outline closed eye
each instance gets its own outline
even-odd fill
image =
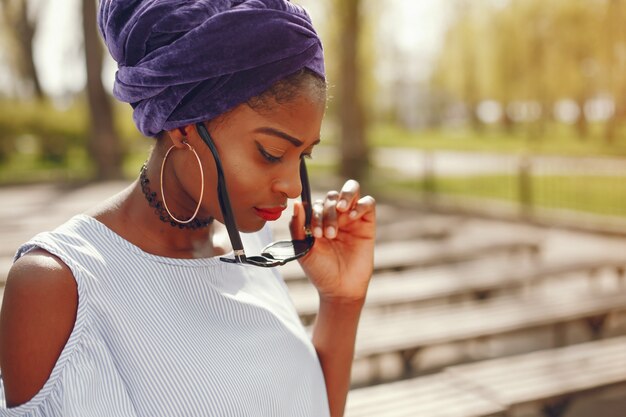
[[[256,142],[255,141],[258,150],[262,157],[266,160],[271,163],[277,163],[281,161],[282,159],[282,155],[280,156],[276,156],[269,153],[260,143]]]

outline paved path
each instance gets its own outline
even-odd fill
[[[519,170],[522,156],[514,154],[489,152],[449,151],[441,150],[427,151],[411,148],[379,148],[373,154],[374,164],[380,167],[394,170],[410,177],[421,177],[425,171],[425,167],[429,166],[436,175],[452,176],[465,175],[496,174],[500,173],[515,175]],[[626,176],[626,158],[598,157],[572,157],[540,155],[532,157],[533,173],[539,175],[603,175]],[[320,146],[315,152],[316,159],[332,162],[337,162],[339,155],[334,148]]]
[[[379,166],[400,171],[408,175],[419,176],[423,174],[426,164],[430,165],[436,174],[449,176],[464,175],[493,174],[497,173],[516,174],[522,161],[521,155],[480,152],[441,151],[425,152],[420,150],[403,148],[396,149],[387,148],[378,150],[375,155],[375,163]],[[570,157],[541,155],[532,157],[533,173],[539,175],[561,175],[565,174],[586,175],[611,175],[622,176],[626,175],[626,159],[622,158],[596,157]]]

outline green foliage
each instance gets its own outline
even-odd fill
[[[599,96],[612,98],[619,107],[626,90],[626,32],[623,28],[626,17],[626,5],[624,0],[537,0],[479,1],[459,0],[456,17],[448,32],[433,79],[434,84],[454,100],[462,101],[473,110],[477,102],[488,99],[498,100],[505,107],[513,101],[533,101],[542,105],[541,121],[550,121],[553,104],[562,99],[574,99],[581,106],[590,99]],[[582,136],[587,133],[584,119],[579,129]],[[615,118],[624,118],[626,112],[620,110],[615,113]],[[579,120],[586,116],[581,112]]]
[[[90,133],[87,107],[83,100],[79,99],[65,109],[45,101],[0,101],[0,183],[30,182],[42,180],[61,181],[88,180],[94,175],[92,164],[89,160],[87,149],[88,138]],[[143,137],[137,131],[132,121],[132,112],[130,106],[118,103],[114,107],[116,128],[120,134],[127,160],[145,160],[149,148],[154,141]],[[137,172],[140,162],[132,171]]]
[[[6,161],[12,153],[21,150],[21,142],[30,140],[34,140],[36,145],[34,150],[42,161],[60,164],[65,163],[70,148],[80,146],[86,136],[87,123],[85,109],[77,106],[65,111],[61,111],[48,102],[0,102],[0,142],[3,144],[0,151],[0,159]]]
[[[78,148],[73,148],[68,151],[66,161],[62,164],[43,160],[35,154],[16,152],[12,154],[10,158],[0,164],[0,185],[42,182],[81,182],[91,179],[94,173],[85,150]]]

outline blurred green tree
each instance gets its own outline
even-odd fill
[[[360,45],[363,21],[361,0],[332,0],[332,14],[335,18],[335,28],[334,32],[338,38],[336,44],[338,46],[336,59],[338,63],[337,71],[338,75],[338,106],[337,111],[340,127],[340,149],[341,153],[340,174],[345,177],[364,180],[369,166],[369,153],[365,136],[366,128],[365,106],[363,102],[361,49]]]
[[[434,73],[434,83],[445,90],[453,96],[464,103],[467,109],[467,115],[473,128],[479,131],[483,126],[477,115],[477,107],[480,101],[485,98],[484,68],[486,48],[482,47],[485,37],[481,25],[483,6],[481,1],[458,0],[456,4],[456,21],[446,35],[446,39],[439,60],[437,69]]]
[[[87,77],[87,92],[89,107],[91,133],[88,142],[89,153],[96,166],[96,180],[103,180],[122,178],[122,155],[121,142],[114,128],[113,114],[111,101],[103,86],[101,77],[103,62],[103,50],[101,41],[97,32],[96,11],[96,0],[82,0],[83,12],[83,25],[85,58]]]
[[[586,104],[592,97],[602,91],[600,81],[603,77],[603,69],[601,65],[602,35],[605,30],[602,9],[589,0],[558,0],[559,7],[551,17],[552,21],[549,43],[551,56],[555,57],[551,80],[552,85],[556,86],[555,94],[559,96],[572,97],[578,104],[580,110],[576,125],[579,137],[584,138],[588,136],[588,114],[585,110]]]
[[[616,108],[613,119],[607,124],[606,138],[615,135],[615,125],[626,106],[623,102],[625,84],[626,42],[624,38],[622,0],[555,0],[548,2],[541,0],[476,1],[458,0],[457,15],[447,34],[433,82],[468,107],[474,127],[479,127],[474,118],[476,105],[483,100],[497,100],[503,107],[501,122],[508,131],[517,123],[528,122],[538,128],[531,131],[533,137],[542,136],[546,122],[552,120],[555,103],[562,99],[576,100],[579,110],[575,126],[581,139],[588,135],[588,105],[591,100],[611,92]],[[512,103],[529,103],[542,110],[537,115],[523,115],[514,120],[509,110]]]
[[[0,0],[0,20],[3,43],[12,72],[20,86],[17,92],[21,95],[31,95],[38,99],[44,98],[44,93],[41,86],[34,62],[33,49],[33,41],[37,28],[40,2],[37,6],[26,0]]]
[[[626,6],[623,0],[607,0],[606,14],[607,28],[606,32],[605,45],[605,64],[608,69],[608,78],[610,85],[609,90],[614,101],[615,107],[612,117],[607,122],[604,134],[605,141],[609,144],[613,144],[616,138],[618,128],[626,117],[626,31],[623,24],[626,20]]]

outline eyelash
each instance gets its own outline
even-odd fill
[[[260,153],[265,160],[271,163],[277,163],[281,161],[283,156],[277,157],[273,155],[272,155],[265,150],[262,146],[258,145],[257,146],[257,147]]]
[[[267,161],[271,163],[278,163],[282,161],[282,155],[281,157],[277,157],[267,152],[262,146],[258,145],[257,146],[259,151],[263,158]],[[305,154],[302,154],[301,157],[303,158],[312,159],[312,155],[309,153]]]

